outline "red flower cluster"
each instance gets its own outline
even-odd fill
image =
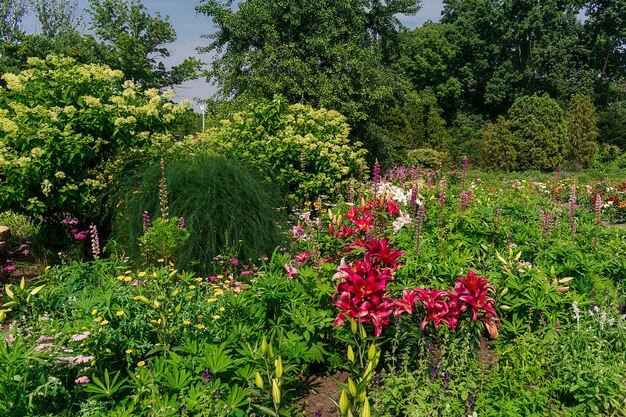
[[[495,311],[495,300],[487,296],[490,291],[495,293],[495,288],[484,278],[476,275],[470,270],[466,278],[457,278],[454,291],[448,291],[417,288],[411,291],[405,290],[401,299],[394,301],[395,311],[396,316],[406,313],[411,314],[415,313],[415,304],[421,300],[427,312],[421,326],[422,331],[431,321],[437,327],[443,323],[454,329],[466,311],[471,311],[473,323],[480,318],[492,337],[496,338],[498,334],[497,329],[497,321]]]
[[[386,287],[388,282],[393,279],[392,273],[397,269],[398,264],[397,259],[405,253],[389,248],[389,239],[370,238],[364,242],[359,241],[353,245],[365,248],[364,260],[358,260],[345,267],[340,266],[339,271],[344,279],[336,286],[337,293],[334,298],[335,305],[341,309],[335,321],[335,326],[342,325],[349,317],[359,322],[369,322],[374,325],[375,335],[379,336],[382,331],[382,326],[389,323],[389,316],[393,311],[394,301],[386,295]]]
[[[349,226],[343,224],[339,225],[339,230],[335,230],[334,224],[329,224],[329,233],[341,238],[348,238],[353,236],[360,232],[369,232],[374,226],[373,222],[376,214],[376,209],[381,209],[385,211],[390,215],[400,215],[400,210],[399,205],[390,199],[388,199],[378,205],[371,201],[363,205],[359,208],[352,206],[348,212],[343,217],[351,222],[353,224]]]

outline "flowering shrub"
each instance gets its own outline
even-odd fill
[[[171,93],[161,93],[155,89],[144,91],[131,82],[121,83],[122,73],[101,65],[82,65],[70,58],[50,56],[45,60],[29,58],[29,68],[18,74],[7,73],[1,76],[6,86],[0,88],[0,193],[4,196],[0,202],[0,210],[11,209],[33,215],[42,215],[47,218],[59,217],[66,212],[81,214],[94,202],[96,193],[108,184],[117,164],[134,153],[145,155],[146,151],[168,140],[167,132],[179,114],[184,112],[188,104],[175,105],[170,102]]]
[[[275,178],[278,182],[298,199],[315,198],[320,194],[333,194],[338,184],[348,185],[350,174],[357,174],[361,166],[365,164],[365,151],[359,142],[351,144],[348,139],[349,129],[345,117],[335,111],[316,109],[300,104],[288,106],[278,97],[272,101],[264,101],[253,106],[247,110],[233,115],[231,119],[222,121],[220,126],[208,132],[207,146],[212,148],[217,144],[224,153],[234,155],[251,163],[263,172],[268,178]]]

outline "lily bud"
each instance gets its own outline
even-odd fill
[[[282,361],[280,356],[278,356],[278,357],[275,361],[275,374],[278,379],[279,379],[282,377],[283,373],[283,368]]]
[[[278,405],[279,403],[280,405],[281,398],[281,394],[277,379],[272,379],[272,398],[274,403]]]
[[[265,336],[263,336],[261,344],[260,349],[261,354],[267,356],[268,350],[268,345],[267,340]]]
[[[354,363],[355,359],[355,355],[352,346],[349,345],[347,351],[347,357],[350,362]]]
[[[348,377],[347,383],[348,385],[348,390],[351,396],[353,397],[357,397],[357,389],[355,384],[351,377]]]
[[[259,389],[263,389],[264,385],[263,379],[262,378],[259,372],[257,371],[255,375],[255,384]]]
[[[344,417],[347,413],[349,405],[347,393],[345,387],[342,391],[340,398],[339,404],[340,412]]]
[[[361,417],[370,417],[371,415],[369,400],[366,397],[364,403],[361,413]]]
[[[373,360],[376,354],[376,346],[374,342],[370,345],[370,346],[368,350],[368,358],[371,362]]]

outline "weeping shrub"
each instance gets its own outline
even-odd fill
[[[210,272],[214,257],[219,254],[236,257],[243,260],[256,259],[265,253],[270,253],[281,241],[280,226],[282,219],[279,210],[282,200],[280,192],[270,184],[263,183],[257,173],[238,161],[217,156],[197,155],[185,157],[166,163],[166,175],[170,217],[183,217],[190,236],[176,254],[177,267],[195,271],[202,274]],[[143,259],[138,243],[143,233],[142,214],[146,210],[154,220],[161,215],[159,205],[159,182],[161,178],[160,163],[155,163],[139,174],[132,174],[120,180],[113,200],[115,207],[112,214],[112,238],[126,249],[128,256],[138,264]]]

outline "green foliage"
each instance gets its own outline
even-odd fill
[[[4,196],[0,205],[1,210],[9,209],[31,215],[41,215],[48,219],[60,218],[64,213],[83,214],[94,204],[96,194],[106,186],[115,170],[115,164],[135,154],[145,157],[157,151],[159,143],[170,140],[166,133],[178,114],[183,113],[186,105],[175,106],[156,90],[141,91],[131,82],[121,83],[122,73],[103,66],[78,64],[73,59],[50,56],[46,60],[30,59],[30,68],[16,75],[7,73],[2,75],[7,87],[0,90],[0,116],[2,123],[0,134],[0,189]]]
[[[446,154],[430,148],[421,148],[407,151],[407,156],[404,162],[406,166],[416,166],[428,170],[438,170],[443,167],[448,158]]]
[[[356,176],[364,163],[365,150],[361,149],[359,142],[352,144],[348,141],[349,128],[344,117],[336,112],[323,109],[316,110],[308,106],[299,104],[288,106],[281,98],[276,98],[272,101],[262,101],[222,122],[220,126],[208,131],[208,138],[200,141],[200,146],[242,159],[255,166],[265,178],[270,179],[300,201],[317,199],[318,194],[332,195],[338,187],[348,184],[351,173]]]
[[[563,160],[567,142],[567,127],[563,118],[563,112],[556,101],[546,95],[542,96],[535,95],[518,98],[509,111],[506,119],[500,118],[495,126],[488,126],[483,135],[484,145],[484,166],[491,169],[518,170],[533,170],[553,171]]]
[[[166,176],[169,199],[169,213],[174,225],[178,217],[182,217],[190,235],[186,242],[173,254],[178,266],[198,270],[206,274],[217,254],[225,254],[245,260],[256,259],[263,253],[270,253],[281,240],[278,227],[281,215],[276,209],[282,204],[279,192],[259,179],[255,172],[236,160],[228,160],[223,157],[197,155],[183,156],[166,163]],[[142,259],[138,245],[140,239],[149,239],[143,234],[142,215],[144,211],[153,217],[159,216],[159,184],[161,173],[159,164],[155,163],[141,172],[120,177],[116,186],[117,190],[111,200],[116,207],[112,215],[112,238],[123,244],[128,254],[136,261]],[[163,256],[161,249],[153,248]],[[169,244],[167,238],[162,244]]]
[[[598,112],[598,124],[599,134],[598,141],[603,144],[608,144],[617,146],[622,149],[626,149],[626,103],[622,102],[618,102]]]
[[[575,169],[588,168],[592,166],[597,148],[596,140],[599,134],[597,126],[597,118],[594,106],[589,96],[579,95],[575,96],[571,99],[565,116],[567,125],[568,137],[568,141],[566,153],[566,158],[569,164]]]
[[[518,169],[518,150],[511,133],[507,127],[507,122],[505,118],[501,116],[496,123],[488,123],[483,131],[482,140],[481,167],[487,170],[502,170],[510,172]]]
[[[278,94],[284,96],[291,103],[305,103],[338,111],[347,116],[351,123],[367,119],[373,107],[384,98],[390,98],[393,93],[393,75],[381,65],[381,53],[376,47],[377,40],[395,33],[399,24],[397,14],[413,14],[420,8],[417,0],[404,0],[388,2],[343,0],[339,1],[324,0],[313,3],[290,1],[278,3],[262,0],[249,0],[240,2],[236,10],[231,9],[230,3],[216,0],[203,0],[196,10],[212,19],[216,31],[208,36],[212,41],[203,51],[220,54],[213,60],[209,78],[217,82],[222,97],[248,100],[269,99]]]
[[[163,62],[157,62],[156,57],[166,58],[170,56],[170,51],[163,45],[176,41],[176,33],[168,18],[162,18],[160,14],[150,15],[147,11],[141,0],[124,1],[120,0],[89,0],[90,7],[88,11],[91,16],[91,28],[102,42],[97,49],[105,63],[123,72],[126,78],[141,85],[145,88],[171,86],[179,84],[190,79],[196,78],[196,73],[200,70],[201,62],[195,58],[187,58],[184,62],[167,71]]]

